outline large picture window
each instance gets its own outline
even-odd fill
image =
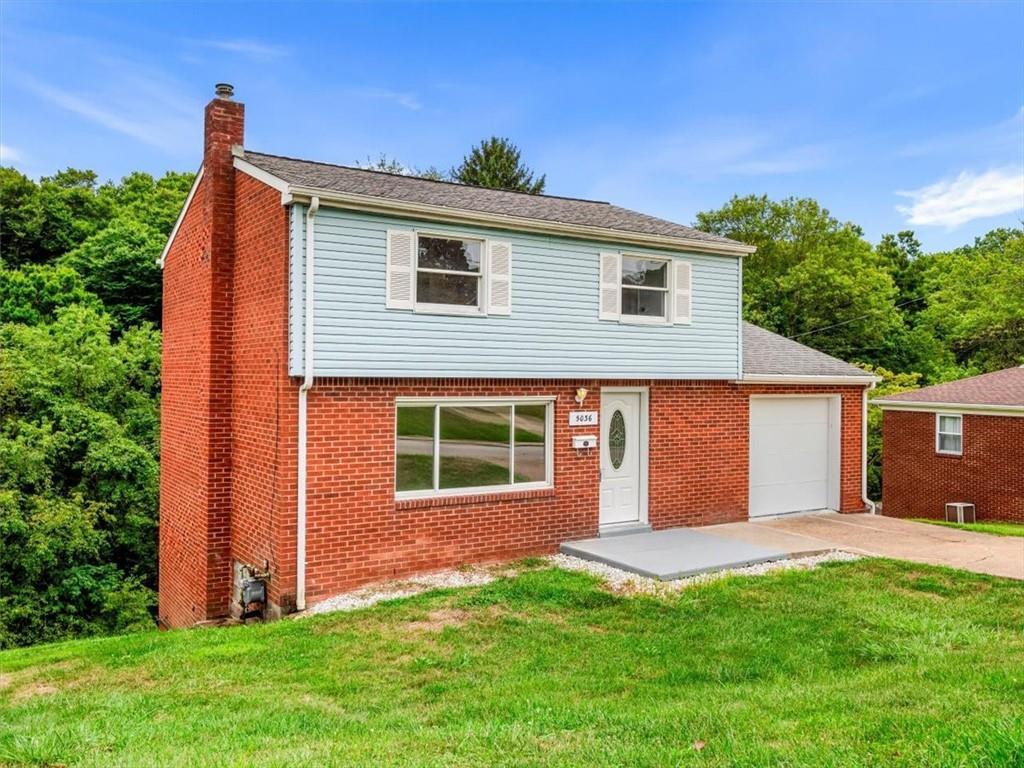
[[[551,476],[551,399],[525,400],[443,400],[435,402],[407,401],[398,403],[396,418],[396,493],[400,496],[437,495],[549,486]]]
[[[417,240],[416,287],[416,304],[478,310],[481,306],[483,265],[483,241],[444,237],[420,235]]]

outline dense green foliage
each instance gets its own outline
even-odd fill
[[[192,181],[192,174],[169,173],[160,179],[136,172],[116,183],[99,184],[95,173],[70,169],[36,182],[9,168],[0,168],[0,647],[147,626],[155,586],[158,465],[160,270],[155,263]],[[1024,362],[1024,231],[998,230],[949,253],[924,254],[911,231],[888,235],[873,247],[856,225],[840,222],[813,200],[745,197],[698,215],[697,226],[759,246],[758,253],[745,260],[745,311],[749,320],[835,355],[872,367],[884,380],[877,393],[892,392]],[[461,182],[538,193],[546,182],[522,164],[519,150],[505,139],[492,138],[478,144],[451,174]],[[880,417],[870,415],[870,490],[879,492]],[[383,156],[369,166],[379,170],[439,177],[437,170],[413,171]],[[457,413],[445,422],[446,431],[462,432]],[[517,427],[517,439],[528,439],[527,430]]]
[[[871,394],[872,398],[1024,363],[1024,229],[998,229],[976,239],[975,244],[946,252],[925,254],[911,231],[887,235],[873,248],[855,224],[840,222],[814,200],[791,198],[775,202],[763,196],[735,197],[719,210],[698,213],[696,227],[758,246],[758,252],[744,260],[744,309],[746,320],[876,372],[883,380]],[[881,411],[869,409],[869,495],[877,499],[881,491]]]
[[[545,175],[535,178],[534,173],[522,162],[520,149],[507,138],[491,137],[474,146],[461,163],[450,171],[451,180],[465,184],[537,194],[544,192],[546,181]]]
[[[921,565],[873,559],[819,568],[721,580],[658,599],[609,593],[589,575],[539,568],[477,588],[439,591],[354,612],[222,630],[140,634],[8,651],[0,655],[0,762],[16,765],[137,766],[303,765],[400,766],[952,766],[981,768],[1024,765],[1024,711],[1020,705],[1024,664],[1024,583]]]
[[[3,222],[0,280],[0,647],[152,626],[151,612],[156,582],[160,358],[160,272],[155,262],[191,183],[190,175],[169,174],[158,181],[136,172],[117,184],[97,185],[94,173],[69,170],[36,184],[11,169],[0,169],[0,218]]]

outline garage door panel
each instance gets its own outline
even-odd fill
[[[750,402],[750,517],[825,508],[829,506],[829,472],[833,458],[830,448],[830,402],[828,398],[752,398]]]
[[[823,501],[827,496],[827,481],[817,481],[808,483],[763,485],[758,492],[756,507],[753,502],[750,511],[751,516],[779,514],[787,512],[813,510],[827,508],[827,504]]]
[[[828,399],[808,399],[796,398],[788,399],[756,400],[752,402],[750,421],[751,425],[827,424],[829,419]],[[759,405],[771,403],[770,407],[754,407],[754,402]]]
[[[793,451],[789,452],[765,452],[760,461],[750,463],[750,480],[753,485],[768,485],[820,481],[827,478],[828,456],[821,451]]]

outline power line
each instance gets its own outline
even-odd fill
[[[824,331],[843,326],[868,318],[883,311],[887,311],[889,308],[884,308],[855,317],[842,322],[789,336],[786,338],[794,339]],[[929,297],[923,296],[895,304],[894,307],[899,308],[920,301],[926,300]]]

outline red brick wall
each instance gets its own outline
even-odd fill
[[[205,619],[206,613],[206,582],[208,457],[209,413],[207,406],[209,383],[209,335],[205,331],[210,325],[209,228],[203,211],[208,184],[202,180],[166,257],[163,277],[160,513],[159,542],[159,617],[174,627]]]
[[[649,520],[655,528],[746,520],[748,497],[748,426],[750,394],[822,393],[842,395],[841,510],[861,512],[861,431],[862,387],[741,387],[724,382],[663,382],[399,380],[385,381],[334,379],[318,381],[310,394],[307,598],[310,603],[360,583],[463,563],[553,552],[563,540],[595,535],[598,528],[599,453],[572,450],[569,435],[586,433],[589,428],[568,428],[567,419],[577,385],[591,390],[589,408],[600,402],[600,385],[648,384],[650,388]],[[402,501],[394,500],[394,425],[396,396],[515,396],[555,395],[555,489],[457,499]]]
[[[231,370],[232,276],[234,255],[235,197],[232,145],[242,143],[244,111],[242,104],[215,98],[206,108],[205,118],[203,178],[164,261],[162,396],[161,409],[160,619],[168,625],[184,625],[226,614],[229,596],[223,585],[230,580],[231,413],[232,409]]]
[[[842,398],[840,465],[840,505],[843,512],[863,511],[864,507],[861,497],[861,447],[862,387],[738,386],[724,382],[654,382],[651,388],[650,472],[649,519],[654,528],[722,523],[747,520],[749,452],[749,396],[755,394],[839,394]]]
[[[236,255],[234,261],[232,385],[231,560],[261,569],[269,562],[271,569],[269,600],[277,606],[294,603],[297,404],[297,386],[287,375],[288,211],[281,204],[280,193],[245,174],[237,175]]]
[[[942,455],[935,452],[935,413],[886,411],[883,415],[883,513],[889,516],[943,519],[945,502],[962,501],[975,503],[978,520],[1000,520],[1024,523],[1024,418],[997,416],[963,415],[963,451],[961,456]]]

